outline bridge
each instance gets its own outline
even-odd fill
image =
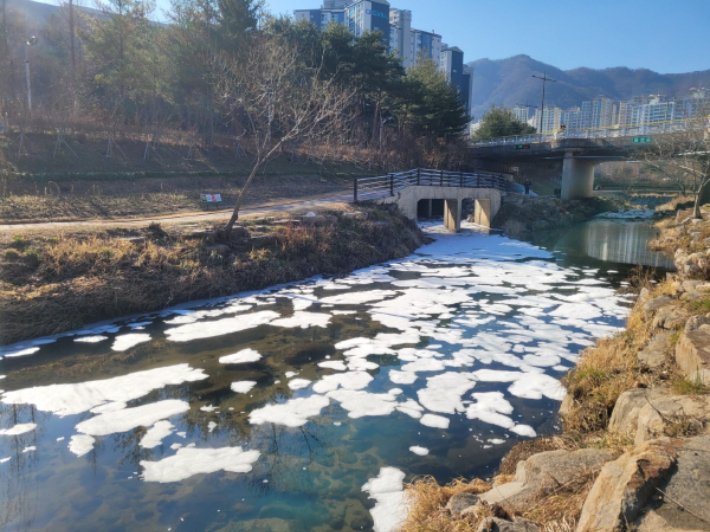
[[[564,130],[559,130],[552,134],[539,134],[498,138],[474,142],[471,147],[476,158],[482,164],[489,166],[504,164],[516,165],[547,161],[562,161],[562,180],[561,195],[562,199],[574,199],[587,198],[593,196],[594,167],[603,162],[634,159],[636,154],[664,135],[693,130],[706,130],[710,125],[710,120],[705,117],[697,119],[688,119],[654,123],[631,127],[624,127]]]
[[[477,224],[488,227],[500,208],[502,195],[509,187],[511,177],[504,174],[481,171],[469,173],[417,168],[407,171],[372,177],[354,179],[354,202],[365,201],[373,201],[380,204],[396,204],[404,215],[413,220],[417,219],[420,200],[444,200],[444,224],[450,231],[459,232],[462,213],[462,202],[470,198],[474,203],[474,219]]]

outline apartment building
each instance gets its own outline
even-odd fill
[[[400,58],[405,69],[411,68],[415,63],[416,57],[412,56],[413,46],[412,42],[413,38],[411,23],[412,19],[412,12],[408,10],[403,10],[392,8],[390,10],[390,33],[389,50]]]
[[[540,109],[536,109],[535,119],[535,123],[539,133],[546,134],[553,133],[561,128],[562,109],[552,106],[545,106],[544,110],[540,114]]]
[[[442,44],[442,48],[439,54],[439,70],[443,72],[449,82],[456,86],[470,116],[472,105],[471,99],[472,93],[473,71],[464,64],[464,52],[457,47],[450,47]]]

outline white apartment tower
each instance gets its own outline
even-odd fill
[[[411,25],[412,15],[411,11],[390,8],[390,36],[389,47],[390,51],[399,56],[405,69],[411,68],[415,62],[415,58],[411,55],[412,51],[412,39],[413,37]]]

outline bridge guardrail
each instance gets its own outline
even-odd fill
[[[629,126],[619,126],[608,128],[592,128],[559,130],[551,134],[538,134],[504,137],[473,142],[473,147],[491,147],[524,144],[535,144],[567,139],[604,139],[613,138],[617,139],[638,136],[669,133],[690,130],[704,129],[710,126],[709,118],[701,117]]]
[[[418,168],[410,170],[378,176],[354,179],[354,202],[383,197],[392,196],[401,189],[411,186],[439,186],[477,188],[493,188],[503,191],[507,189],[508,180],[500,174],[488,172],[475,172],[471,173]]]

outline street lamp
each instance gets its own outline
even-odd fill
[[[542,94],[542,98],[540,110],[541,113],[540,118],[540,127],[537,134],[543,134],[542,130],[544,110],[545,90],[545,85],[547,81],[554,82],[558,81],[546,76],[544,72],[542,77],[535,75],[530,76],[536,78],[542,80],[543,84]]]
[[[39,41],[35,35],[32,35],[26,39],[25,58],[26,81],[27,87],[27,99],[28,109],[31,113],[32,108],[31,89],[30,71],[29,58],[29,53],[28,51],[30,46],[34,46]]]

